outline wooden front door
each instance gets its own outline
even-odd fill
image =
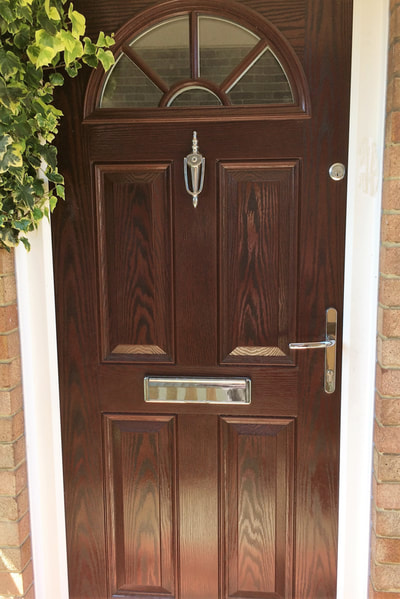
[[[331,164],[346,163],[348,123],[352,0],[263,0],[221,1],[79,0],[75,6],[87,16],[89,31],[117,31],[116,66],[111,75],[85,73],[67,85],[60,102],[66,116],[59,139],[60,162],[67,184],[67,201],[57,207],[53,221],[70,599],[142,598],[219,599],[230,597],[254,599],[335,599],[336,591],[337,531],[340,394],[340,336],[342,313],[346,180],[329,176]],[[338,310],[338,333],[335,392],[330,372],[326,383],[325,349],[292,350],[289,343],[325,340],[327,308]],[[183,159],[191,152],[194,130],[205,162],[204,185],[196,208],[185,187]],[[243,394],[234,387],[237,381],[251,385],[251,403],[242,403]],[[145,395],[144,382],[152,381]]]

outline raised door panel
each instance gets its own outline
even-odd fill
[[[175,494],[175,417],[169,416],[104,415],[105,484],[107,525],[107,564],[110,596],[127,597],[176,597],[176,534],[173,526],[176,521]]]
[[[222,497],[223,556],[223,571],[224,597],[257,597],[261,599],[288,599],[292,598],[293,562],[294,474],[294,419],[238,418],[222,418],[221,422],[222,466],[224,474]]]
[[[287,343],[295,338],[296,322],[296,289],[299,187],[299,160],[288,161],[277,161],[230,163],[221,163],[219,171],[219,188],[221,209],[220,232],[220,331],[221,347],[220,358],[222,363],[266,364],[292,364]]]
[[[130,164],[126,165],[99,165],[95,167],[98,222],[98,241],[100,280],[102,358],[110,361],[172,362],[174,358],[173,323],[172,219],[171,213],[170,164]]]

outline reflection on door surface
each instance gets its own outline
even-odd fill
[[[329,177],[331,164],[346,163],[350,64],[351,1],[325,0],[323,9],[310,0],[221,2],[177,0],[156,4],[149,1],[95,5],[91,0],[80,0],[90,28],[116,30],[115,66],[108,75],[96,70],[85,86],[69,82],[64,97],[65,126],[60,138],[60,160],[66,180],[68,199],[54,214],[55,259],[67,531],[71,599],[142,598],[213,599],[236,598],[335,599],[336,593],[337,515],[340,399],[340,332],[342,308],[346,180]],[[296,351],[292,344],[308,342],[306,351]],[[330,319],[333,313],[339,328],[333,333]],[[336,369],[336,388],[329,372]]]

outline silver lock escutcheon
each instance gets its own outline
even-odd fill
[[[332,164],[329,169],[329,174],[332,180],[337,181],[343,180],[345,176],[346,172],[346,168],[344,164],[338,162],[333,164]]]

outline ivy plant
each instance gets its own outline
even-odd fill
[[[109,48],[114,42],[113,37],[100,33],[97,40],[93,41],[85,35],[85,19],[68,0],[0,0],[0,247],[8,249],[22,242],[28,250],[29,244],[26,234],[36,228],[43,217],[48,217],[59,199],[64,199],[64,180],[57,167],[57,150],[53,143],[63,113],[54,105],[54,89],[64,84],[64,75],[75,77],[83,64],[96,68],[100,63],[107,71],[115,61]]]

